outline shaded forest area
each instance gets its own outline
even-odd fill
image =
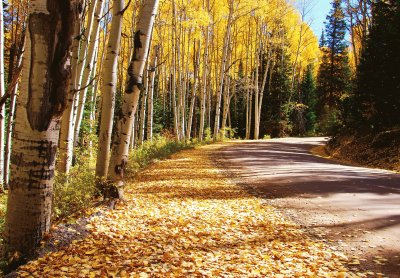
[[[306,0],[291,4],[283,0],[244,1],[188,0],[90,0],[2,0],[1,4],[0,79],[0,171],[3,207],[7,201],[4,229],[4,250],[9,262],[18,264],[30,257],[51,226],[51,221],[82,211],[96,201],[108,200],[113,207],[117,199],[123,200],[126,177],[149,164],[154,159],[163,158],[180,149],[227,138],[256,139],[295,136],[333,135],[328,147],[329,152],[349,157],[356,151],[359,156],[353,159],[380,165],[379,159],[388,160],[395,170],[399,166],[400,92],[400,1],[334,0],[324,30],[319,40],[310,27],[312,3]],[[370,141],[375,149],[371,154],[358,151],[362,149],[371,150]],[[376,157],[378,148],[384,150]]]

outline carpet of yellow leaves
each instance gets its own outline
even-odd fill
[[[91,233],[84,239],[76,241],[57,252],[51,253],[18,269],[18,277],[31,277],[354,277],[343,264],[344,256],[334,251],[324,243],[313,240],[303,232],[292,222],[285,220],[283,216],[272,207],[267,205],[261,199],[251,195],[225,178],[212,161],[212,152],[222,145],[212,145],[182,152],[165,161],[158,162],[142,172],[136,179],[129,184],[127,191],[127,202],[119,206],[113,211],[102,208],[96,208],[105,211],[93,217],[87,227]]]

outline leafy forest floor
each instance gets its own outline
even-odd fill
[[[180,152],[167,160],[157,162],[138,174],[134,180],[130,181],[127,191],[127,201],[118,205],[114,211],[101,206],[88,211],[89,216],[74,223],[53,229],[49,241],[58,248],[23,266],[9,276],[28,277],[157,277],[244,277],[368,277],[367,272],[359,273],[353,258],[348,258],[334,246],[310,235],[261,198],[253,195],[243,188],[233,183],[217,166],[215,155],[225,144],[214,144]],[[58,229],[66,230],[77,238],[68,245],[64,242]]]

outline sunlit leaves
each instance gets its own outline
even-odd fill
[[[216,151],[217,146],[209,146],[199,149],[186,151],[167,161],[160,162],[144,171],[131,185],[128,191],[126,203],[118,205],[115,211],[99,208],[85,227],[89,232],[89,236],[79,241],[75,241],[68,247],[48,255],[21,268],[18,273],[22,277],[53,277],[57,276],[78,277],[258,277],[348,277],[348,269],[341,264],[345,260],[342,254],[334,251],[323,243],[312,240],[292,222],[285,220],[280,213],[260,199],[251,195],[225,178],[212,162],[209,156]]]

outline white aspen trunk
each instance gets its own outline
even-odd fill
[[[229,110],[230,98],[230,84],[231,80],[228,74],[226,77],[224,93],[223,113],[222,117],[221,130],[223,133],[223,139],[226,135],[226,128],[227,118]]]
[[[40,0],[31,0],[28,18],[25,49],[21,82],[21,92],[18,98],[13,145],[11,160],[11,171],[9,193],[7,207],[5,234],[8,255],[18,253],[22,257],[33,253],[34,248],[40,243],[45,233],[49,231],[52,211],[53,187],[53,180],[55,169],[55,162],[59,136],[59,119],[66,106],[71,72],[70,52],[74,33],[74,26],[78,19],[78,6],[76,1]]]
[[[143,144],[144,140],[145,130],[146,116],[147,96],[149,87],[148,76],[148,72],[147,70],[144,77],[145,89],[143,96],[142,94],[141,103],[140,117],[139,134],[139,139],[138,144],[141,145]]]
[[[233,13],[233,7],[231,7],[230,10],[225,36],[223,50],[221,65],[220,72],[220,80],[219,89],[217,93],[216,113],[215,117],[214,126],[214,135],[213,133],[214,140],[217,140],[219,136],[220,126],[221,104],[222,100],[222,96],[224,87],[225,73],[226,66],[230,41],[231,24]]]
[[[208,51],[209,45],[208,47],[209,41],[209,27],[207,27],[205,33],[206,31],[205,37],[206,35],[205,42],[204,52],[203,65],[202,88],[202,91],[200,97],[200,116],[199,137],[199,141],[202,142],[204,138],[205,122],[206,106],[207,90],[207,86],[208,64]]]
[[[101,17],[104,4],[104,0],[92,0],[92,1],[89,7],[89,17],[86,30],[85,31],[85,36],[88,40],[85,44],[81,46],[84,51],[83,56],[79,65],[78,73],[79,75],[78,79],[78,83],[80,91],[76,117],[74,125],[74,146],[78,145],[80,131],[86,100],[87,93],[90,83],[90,77],[92,74],[93,65],[96,61],[96,56],[95,54],[99,44],[100,18]]]
[[[190,60],[189,56],[190,52],[190,39],[187,40],[187,49],[186,47],[185,34],[187,33],[185,28],[181,25],[181,36],[183,36],[182,47],[183,50],[181,58],[182,64],[182,69],[180,73],[181,76],[183,72],[183,77],[181,77],[181,125],[182,131],[181,129],[182,139],[184,140],[188,139],[186,135],[187,135],[187,120],[186,122],[187,117],[186,108],[188,107],[187,102],[187,95],[189,92],[189,86],[190,84],[188,74],[189,76],[189,66]],[[189,39],[191,36],[191,32],[189,29],[188,35]],[[186,13],[184,18],[186,20]],[[186,62],[185,60],[186,57]]]
[[[107,177],[107,173],[110,159],[110,151],[111,137],[113,126],[113,120],[115,105],[115,95],[116,91],[118,58],[120,50],[121,33],[122,29],[123,16],[121,13],[124,7],[124,0],[114,0],[112,10],[113,16],[111,24],[110,35],[107,45],[107,52],[105,57],[104,66],[102,70],[102,86],[101,90],[102,94],[101,111],[101,117],[99,137],[96,166],[96,176],[100,179]]]
[[[6,143],[5,147],[4,164],[4,183],[7,187],[8,189],[9,179],[9,175],[10,163],[12,144],[12,138],[14,122],[16,103],[18,91],[19,83],[17,82],[13,90],[11,97],[10,103],[9,118],[7,126]],[[23,58],[23,54],[25,46],[24,40],[23,40],[21,52],[19,53],[17,67],[18,65],[18,68],[22,66]]]
[[[90,125],[89,130],[90,134],[93,134],[93,130],[95,129],[96,117],[96,106],[97,94],[97,90],[99,82],[98,80],[94,79],[93,88],[90,103],[91,104],[90,109],[89,120],[90,118]],[[89,147],[90,152],[90,156],[93,157],[93,147],[92,136],[90,136]],[[94,75],[96,73],[97,65],[97,59],[93,66],[93,71]],[[97,58],[98,54],[98,48],[96,48],[96,53],[95,55]]]
[[[175,2],[176,1],[172,0],[172,11],[173,13],[172,24],[172,75],[171,86],[172,94],[171,99],[172,97],[172,102],[174,121],[174,133],[178,141],[180,139],[179,132],[179,111],[176,98],[176,88],[177,90],[176,81],[176,69],[177,65],[176,64],[177,60],[176,53],[177,46],[176,37],[176,17]]]
[[[154,94],[155,78],[157,65],[158,57],[158,47],[154,52],[154,57],[150,70],[150,75],[148,97],[148,105],[147,112],[148,110],[147,119],[147,140],[152,140],[153,134],[153,117],[154,111],[153,113],[154,107]]]
[[[109,169],[108,177],[112,187],[105,192],[105,197],[113,197],[124,198],[124,177],[126,165],[128,161],[129,147],[130,138],[132,131],[133,122],[137,107],[140,93],[140,87],[143,86],[143,74],[151,42],[151,37],[159,1],[157,0],[149,0],[142,3],[138,19],[137,29],[134,40],[134,51],[128,71],[128,77],[126,89],[123,98],[122,106],[117,125],[117,130],[115,137]]]
[[[246,90],[246,139],[247,141],[250,137],[250,123],[249,125],[250,120],[250,116],[249,112],[250,108],[250,90],[248,87]]]
[[[65,109],[61,118],[61,123],[59,139],[59,150],[57,162],[56,167],[57,171],[68,174],[72,165],[73,151],[73,134],[74,130],[73,111],[78,87],[77,80],[77,75],[79,56],[79,50],[80,40],[76,37],[80,32],[80,22],[76,22],[74,28],[74,38],[72,46],[72,56],[71,63],[72,75],[70,80],[67,104],[67,108]]]
[[[137,120],[137,115],[135,114],[134,116],[132,130],[130,146],[131,151],[132,150],[134,150],[136,141],[135,138],[136,140],[136,131],[135,133],[136,129],[137,122],[136,118]]]
[[[0,99],[5,93],[5,76],[4,63],[5,65],[4,58],[4,31],[3,2],[4,1],[0,0]],[[4,183],[3,177],[4,177],[4,136],[5,120],[4,122],[5,115],[3,105],[0,109],[0,187],[2,187]]]
[[[15,111],[16,103],[18,88],[18,82],[14,88],[14,91],[11,97],[10,104],[9,116],[9,120],[7,126],[6,143],[5,147],[4,162],[4,184],[6,188],[8,188],[9,180],[10,159],[11,157],[11,144],[13,129]]]
[[[249,84],[248,94],[247,115],[247,120],[248,120],[247,124],[246,135],[246,139],[249,140],[251,136],[251,130],[252,118],[252,114],[253,108],[252,110],[253,104],[253,91],[252,93],[253,89],[251,87],[255,78],[254,77],[254,73]]]
[[[184,105],[183,96],[182,77],[182,73],[183,69],[180,66],[184,64],[181,60],[181,42],[180,37],[176,38],[176,48],[177,54],[176,52],[177,59],[175,60],[176,66],[178,70],[177,75],[177,99],[178,97],[177,103],[177,107],[178,129],[178,140],[182,140],[184,136]],[[181,32],[182,23],[179,28],[180,32],[180,36],[181,36],[182,30]]]
[[[187,132],[186,137],[187,139],[191,139],[192,126],[193,124],[194,110],[196,102],[196,97],[198,85],[199,72],[200,60],[201,50],[200,45],[200,40],[198,40],[197,49],[197,53],[195,54],[194,65],[194,79],[193,90],[191,99],[189,112],[187,126]]]
[[[259,70],[261,62],[261,42],[259,46],[257,53],[258,52],[256,59],[255,71],[254,88],[255,95],[254,100],[254,123],[255,121],[254,130],[254,140],[258,140],[259,138],[259,124],[260,126],[259,115],[260,115],[258,110],[259,108]]]

